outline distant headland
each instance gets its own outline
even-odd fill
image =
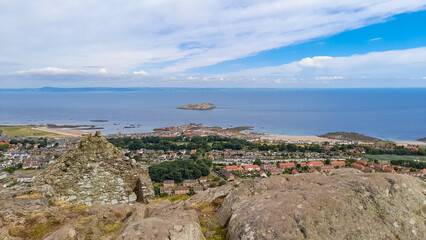
[[[178,109],[193,110],[208,110],[216,108],[214,107],[216,106],[212,103],[202,103],[198,104],[189,104],[178,107]]]
[[[347,141],[354,141],[373,142],[379,142],[384,140],[381,140],[381,139],[368,136],[367,136],[353,132],[333,132],[322,135],[319,136],[319,137],[331,139]]]

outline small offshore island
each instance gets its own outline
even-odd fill
[[[189,104],[178,107],[177,109],[194,110],[210,110],[216,108],[214,104],[212,103],[201,103],[199,104]]]

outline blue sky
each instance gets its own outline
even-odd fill
[[[297,88],[398,87],[426,87],[426,2],[417,0],[360,0],[354,1],[314,0],[287,1],[283,0],[211,0],[199,1],[195,0],[177,1],[166,0],[128,1],[84,1],[78,0],[70,2],[43,0],[30,2],[21,0],[3,0],[0,4],[0,88],[65,87],[248,87]]]
[[[386,51],[400,49],[405,49],[423,47],[426,45],[426,11],[400,14],[388,18],[383,22],[371,25],[361,28],[340,33],[336,35],[321,38],[313,39],[303,43],[296,44],[267,51],[260,52],[256,55],[220,63],[210,66],[202,67],[188,70],[187,72],[194,73],[208,73],[210,74],[230,72],[259,67],[275,66],[299,60],[306,57],[319,56],[328,56],[341,57],[356,54],[363,54],[374,51]]]

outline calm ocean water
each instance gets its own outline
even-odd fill
[[[0,91],[0,124],[93,124],[89,120],[98,119],[108,120],[108,123],[94,123],[105,128],[103,131],[107,133],[128,132],[147,132],[156,127],[169,126],[190,123],[202,123],[209,126],[254,126],[257,132],[291,135],[317,135],[335,131],[350,131],[390,140],[414,140],[426,136],[426,89],[288,89],[283,90],[261,89],[141,89],[134,91]],[[185,103],[213,102],[217,108],[213,110],[202,111],[179,110],[175,108]],[[141,125],[136,128],[124,129],[124,125]]]

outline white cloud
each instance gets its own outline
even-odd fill
[[[141,75],[145,76],[148,75],[146,71],[142,70],[137,71],[133,72],[133,74],[137,75]]]
[[[282,77],[296,79],[335,80],[344,79],[379,79],[401,79],[418,78],[425,75],[426,67],[426,47],[410,49],[378,52],[373,52],[365,54],[342,57],[324,57],[324,56],[305,58],[299,61],[272,67],[256,68],[227,74],[230,76],[260,76],[273,78]]]
[[[190,80],[198,80],[198,78],[197,77],[189,76],[185,79]]]
[[[303,59],[299,61],[299,64],[304,67],[321,67],[321,63],[326,62],[324,61],[330,60],[333,58],[329,56],[317,56],[312,58],[308,57]]]
[[[319,77],[315,77],[315,80],[334,80],[343,79],[343,76],[323,76]]]
[[[70,74],[83,73],[83,71],[74,69],[64,69],[56,67],[45,67],[43,68],[33,69],[17,71],[16,74]]]
[[[377,41],[383,39],[380,37],[375,38],[369,39],[369,41]]]
[[[253,0],[249,1],[237,0],[190,0],[180,1],[168,0],[156,1],[152,0],[140,1],[109,1],[91,0],[58,1],[44,0],[35,1],[13,0],[2,0],[0,4],[0,31],[4,33],[0,39],[0,62],[11,62],[18,63],[15,67],[2,65],[0,72],[12,72],[22,69],[30,69],[55,65],[70,69],[79,69],[83,66],[93,65],[106,67],[110,73],[128,72],[141,66],[150,73],[165,72],[177,72],[196,67],[209,65],[253,55],[259,52],[326,36],[376,23],[396,14],[425,9],[424,0],[363,0],[351,1],[329,0],[304,0],[294,1],[272,0]]]
[[[108,72],[106,68],[100,68],[99,71],[100,74],[108,74]]]

